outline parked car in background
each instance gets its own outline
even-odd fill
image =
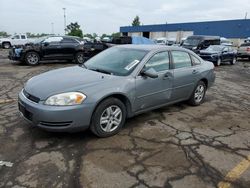
[[[199,53],[201,49],[202,50],[207,48],[211,45],[219,45],[221,44],[220,37],[218,36],[208,36],[198,35],[195,35],[187,37],[187,39],[183,42],[182,47],[189,49],[195,52],[195,53]]]
[[[229,46],[219,45],[210,45],[209,47],[205,49],[200,51],[199,55],[202,59],[213,62],[215,65],[219,66],[224,62],[230,62],[232,65],[236,63],[237,53],[234,49]]]
[[[50,37],[41,38],[33,42],[21,47],[17,48],[12,48],[9,52],[9,59],[17,61],[20,61],[29,65],[38,65],[41,60],[70,60],[70,61],[74,60],[78,63],[83,63],[84,59],[84,44],[83,39],[77,37],[65,36],[48,36]]]
[[[85,58],[86,59],[88,59],[94,56],[102,51],[107,49],[108,48],[116,45],[133,44],[139,45],[143,44],[146,45],[150,45],[155,44],[155,42],[147,38],[139,36],[123,36],[121,37],[117,37],[111,38],[113,39],[109,41],[95,42],[89,42],[84,44]]]
[[[246,43],[250,43],[250,37],[248,37],[243,41]]]
[[[241,44],[239,48],[238,49],[237,53],[237,57],[242,58],[248,58],[250,61],[250,42],[245,43]]]
[[[0,38],[0,46],[3,48],[7,49],[13,46],[25,45],[27,43],[34,41],[34,39],[28,39],[26,35],[27,34],[18,34],[11,37],[7,38]]]
[[[170,46],[176,43],[175,39],[170,39],[163,37],[159,38],[157,38],[156,41],[157,44],[162,45],[166,45]]]
[[[107,137],[118,133],[125,123],[126,118],[131,117],[144,112],[182,101],[188,100],[190,104],[196,106],[203,103],[207,89],[212,85],[215,79],[214,66],[212,63],[204,61],[192,51],[181,48],[156,45],[118,45],[102,52],[90,59],[82,65],[64,68],[47,72],[32,78],[26,83],[24,88],[19,94],[18,100],[19,110],[25,119],[30,122],[35,126],[50,131],[65,131],[69,132],[79,130],[91,129],[93,133],[100,137]]]
[[[220,40],[221,45],[228,46],[233,46],[233,43],[228,39],[224,37],[221,37]]]
[[[168,42],[167,38],[163,37],[159,38],[158,38],[154,41],[156,41],[156,44],[161,45],[167,45],[168,43]]]

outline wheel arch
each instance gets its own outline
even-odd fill
[[[121,93],[112,93],[108,95],[106,95],[99,100],[96,104],[94,108],[94,112],[93,110],[92,117],[94,113],[99,104],[105,100],[109,98],[116,98],[118,99],[125,105],[126,109],[126,116],[128,117],[132,117],[133,113],[132,115],[132,107],[131,102],[127,96],[125,94]]]
[[[207,89],[208,87],[208,82],[207,78],[203,78],[198,81],[203,81],[205,84]]]

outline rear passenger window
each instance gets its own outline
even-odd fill
[[[21,39],[26,39],[25,35],[21,35]]]
[[[145,65],[146,70],[152,68],[157,72],[164,71],[169,69],[169,57],[168,52],[162,52],[155,54]]]
[[[76,40],[68,38],[63,38],[62,43],[77,43]]]
[[[191,55],[193,62],[194,65],[200,65],[201,63],[201,61],[196,57],[192,55]]]
[[[172,51],[172,56],[175,69],[186,67],[191,67],[192,65],[190,57],[188,53],[187,52],[179,51]]]

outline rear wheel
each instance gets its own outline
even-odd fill
[[[77,52],[75,56],[75,59],[76,63],[81,64],[84,62],[84,53],[82,52]]]
[[[206,89],[206,85],[203,81],[199,81],[192,94],[188,102],[190,102],[188,103],[194,106],[197,106],[201,104],[202,103],[203,103],[205,97],[206,91],[207,87]]]
[[[28,52],[25,56],[25,63],[29,65],[38,65],[40,60],[39,54],[35,52]]]
[[[4,42],[3,41],[2,46],[4,49],[9,49],[11,46],[12,45],[8,42]]]
[[[91,131],[96,135],[99,137],[108,137],[117,134],[119,131],[123,126],[125,122],[126,116],[126,109],[125,105],[118,99],[116,98],[108,98],[99,104],[96,109],[92,117],[92,121],[90,127]]]
[[[230,63],[231,65],[235,65],[237,60],[235,56],[232,61]]]

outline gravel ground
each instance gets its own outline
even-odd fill
[[[0,102],[0,164],[0,187],[105,187],[109,188],[132,187],[200,188],[221,187],[226,186],[234,188],[250,188],[250,182],[250,125],[250,61],[239,61],[235,66],[223,65],[215,69],[217,77],[214,86],[208,91],[205,103],[197,107],[192,107],[182,103],[166,107],[137,116],[128,120],[125,126],[119,134],[110,138],[98,139],[89,131],[74,133],[49,133],[36,128],[32,128],[20,117],[17,107],[17,95],[26,81],[34,75],[54,69],[74,65],[66,63],[48,63],[33,67],[13,63],[7,59],[7,50],[0,50]]]

